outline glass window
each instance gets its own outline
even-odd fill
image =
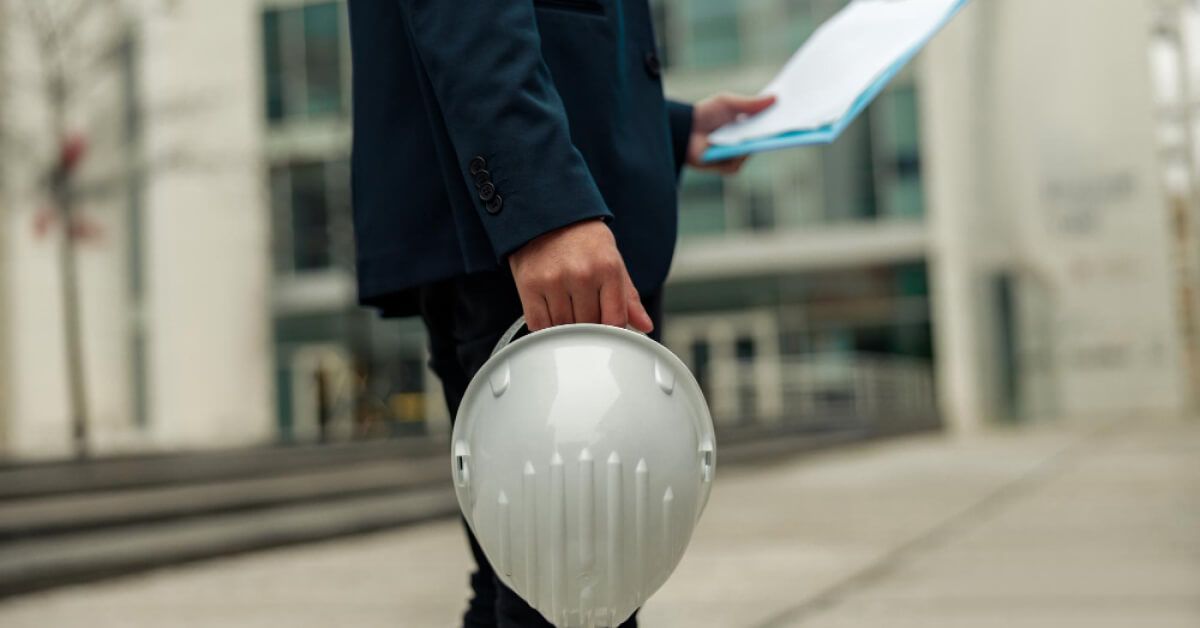
[[[726,66],[737,64],[741,58],[740,28],[738,10],[738,3],[727,0],[691,0],[688,5],[687,42],[687,64],[696,68],[706,68]]]
[[[322,269],[330,266],[332,261],[331,248],[329,208],[325,182],[325,173],[322,163],[294,165],[290,169],[292,241],[294,269],[299,272]]]
[[[804,3],[784,3],[788,18],[786,27],[787,39],[784,43],[786,47],[781,51],[784,55],[789,55],[811,36],[817,25],[812,6]]]
[[[346,79],[342,70],[344,50],[342,8],[338,2],[322,2],[294,7],[266,10],[263,15],[262,27],[265,115],[269,121],[275,122],[294,117],[342,114]]]
[[[337,4],[327,3],[304,7],[304,36],[306,91],[306,111],[310,114],[335,113],[341,109],[342,87],[340,45],[340,12]]]
[[[920,263],[911,263],[897,266],[895,275],[896,279],[896,294],[903,296],[929,296],[927,272],[925,265]]]
[[[847,6],[850,0],[808,0],[809,9],[811,18],[815,24],[820,24],[827,21]]]
[[[924,198],[922,182],[918,177],[896,177],[886,182],[887,202],[889,209],[887,213],[888,217],[905,218],[920,218],[924,212]]]
[[[877,131],[876,145],[880,192],[881,215],[891,218],[919,218],[924,213],[924,201],[921,177],[920,156],[919,119],[916,90],[912,83],[898,83],[884,92],[872,108],[872,121]]]
[[[887,92],[883,101],[885,107],[883,113],[887,121],[887,125],[893,150],[898,154],[915,156],[919,149],[919,138],[918,109],[915,86],[911,85],[898,85]]]
[[[749,337],[743,336],[737,338],[735,342],[735,356],[738,361],[744,363],[753,363],[756,355],[756,348],[754,339]]]
[[[353,259],[352,244],[349,233],[351,220],[349,202],[344,183],[347,162],[341,160],[329,162],[296,162],[275,167],[271,174],[275,268],[277,273],[286,274],[325,270],[335,266],[343,266]]]
[[[749,192],[746,196],[744,203],[746,212],[745,216],[746,228],[752,231],[771,231],[775,225],[774,202],[769,187],[759,186]]]
[[[825,219],[831,222],[854,221],[875,218],[877,214],[872,130],[869,114],[860,117],[847,128],[836,142],[821,149],[824,175],[825,205]]]
[[[768,231],[774,229],[776,224],[775,189],[777,169],[773,167],[777,162],[775,154],[763,159],[754,159],[748,162],[744,168],[734,180],[737,192],[737,206],[741,214],[737,218],[738,228],[754,231]]]
[[[784,2],[781,11],[780,18],[766,35],[773,39],[767,49],[777,64],[779,60],[788,59],[811,35],[815,28],[812,7],[806,2]]]
[[[287,166],[272,167],[269,178],[273,243],[272,248],[273,266],[276,274],[282,275],[289,274],[293,269],[291,238],[291,203],[290,172]]]
[[[264,74],[265,86],[265,102],[267,118],[272,121],[281,120],[284,114],[284,87],[282,39],[280,33],[280,11],[267,11],[263,17]]]
[[[724,199],[724,182],[719,175],[692,170],[685,170],[680,190],[680,231],[683,235],[720,233],[726,230],[726,213]]]

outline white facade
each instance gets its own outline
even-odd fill
[[[1185,384],[1168,206],[1162,190],[1148,58],[1152,28],[1149,2],[1007,0],[974,3],[931,45],[923,60],[923,103],[935,305],[941,391],[946,416],[959,428],[971,429],[1001,413],[1003,406],[1026,418],[1088,419],[1144,413],[1178,413],[1185,408]]]
[[[0,451],[7,451],[10,413],[9,372],[11,361],[8,349],[9,345],[9,288],[8,228],[8,207],[4,192],[4,182],[3,166],[0,166]],[[0,85],[6,84],[6,29],[0,27]],[[0,26],[6,23],[6,4],[0,2]],[[6,119],[5,100],[0,97],[0,122]],[[0,164],[3,164],[3,133],[0,133]]]
[[[129,4],[134,46],[126,58],[93,65],[79,73],[93,83],[68,113],[68,127],[85,136],[90,148],[82,167],[79,218],[94,234],[77,244],[87,395],[94,452],[223,446],[261,442],[273,434],[270,361],[267,216],[261,150],[258,10],[252,2],[187,0]],[[7,135],[3,187],[5,264],[1,265],[9,318],[0,318],[9,356],[0,389],[11,391],[0,410],[8,440],[3,454],[25,456],[63,455],[71,450],[57,249],[62,225],[56,222],[39,235],[36,226],[53,215],[40,182],[56,151],[47,124],[47,104],[37,82],[44,58],[36,51],[25,12],[12,10],[19,0],[4,0],[11,18],[0,24],[6,34],[6,129],[19,133],[26,143],[18,148]],[[120,16],[95,7],[79,41],[100,51],[113,37]],[[46,10],[62,10],[63,4],[45,3]]]

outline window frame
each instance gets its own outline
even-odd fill
[[[350,273],[354,263],[354,251],[351,239],[352,221],[349,189],[343,189],[349,163],[343,156],[332,155],[322,158],[302,158],[279,160],[271,165],[268,177],[272,230],[271,254],[273,275],[279,278],[312,276],[331,273]],[[319,267],[301,268],[297,261],[297,240],[295,202],[295,171],[298,167],[319,167],[325,216],[325,235],[327,250],[327,263]]]
[[[259,27],[260,69],[262,76],[261,112],[268,127],[278,128],[293,124],[332,119],[348,119],[351,111],[352,86],[348,5],[343,0],[267,0],[261,4],[259,12]],[[338,102],[335,110],[315,113],[308,111],[308,89],[307,46],[305,14],[309,7],[331,5],[337,12]],[[280,73],[283,78],[280,87],[281,111],[278,119],[271,116],[269,86],[266,61],[268,54],[265,27],[267,16],[274,13],[279,25],[277,35],[281,52],[279,57]]]

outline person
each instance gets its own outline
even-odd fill
[[[676,183],[683,165],[735,173],[743,162],[701,163],[708,133],[744,114],[754,114],[770,106],[773,99],[718,95],[692,105],[665,101],[648,0],[349,0],[353,76],[353,126],[352,183],[359,300],[387,317],[421,315],[429,333],[430,369],[440,378],[452,417],[472,375],[482,366],[502,332],[523,313],[531,330],[580,321],[632,327],[656,336],[661,323],[662,287],[672,259],[677,230]],[[546,626],[545,620],[498,580],[468,529],[468,540],[476,565],[463,626]]]

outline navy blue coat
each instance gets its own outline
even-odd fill
[[[353,197],[360,301],[394,315],[413,313],[411,288],[454,276],[499,268],[508,254],[540,234],[595,216],[608,219],[635,284],[646,293],[660,287],[671,262],[677,229],[676,184],[691,126],[691,107],[665,101],[647,0],[350,0],[354,98]]]

